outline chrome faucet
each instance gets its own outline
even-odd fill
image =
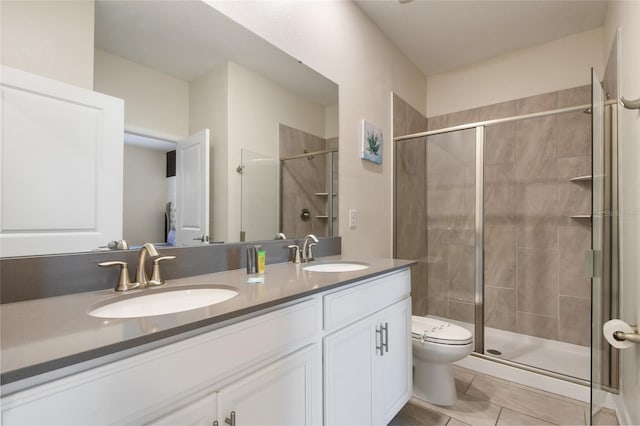
[[[319,241],[315,235],[310,234],[304,237],[302,248],[302,262],[309,262],[314,260],[311,248],[318,245]]]
[[[138,262],[136,273],[136,283],[138,283],[140,288],[147,288],[149,285],[149,280],[145,270],[145,263],[147,255],[155,257],[159,255],[154,245],[150,243],[145,243],[140,249],[139,253]]]

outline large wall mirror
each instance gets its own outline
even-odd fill
[[[212,243],[271,239],[282,231],[289,237],[303,236],[310,232],[328,236],[337,226],[328,217],[329,197],[324,195],[335,183],[337,167],[328,160],[337,148],[338,86],[202,2],[196,1],[98,1],[95,8],[95,32],[94,89],[125,99],[125,131],[131,135],[176,142],[206,128],[210,129],[211,145],[209,238]],[[175,196],[171,178],[162,177],[165,167],[162,160],[164,150],[125,144],[124,238],[137,245],[146,241],[163,241],[171,224],[171,209],[167,204]],[[308,152],[320,153],[304,158],[307,163],[291,176],[292,156]],[[154,205],[152,218],[148,208],[140,209],[140,197],[145,197],[144,205]]]
[[[181,188],[175,184],[173,151],[180,150],[180,143],[208,131],[209,163],[206,194],[208,235],[200,241],[194,239],[190,244],[250,241],[272,239],[283,233],[290,239],[312,232],[319,236],[337,235],[337,186],[338,86],[201,1],[132,1],[94,0],[93,90],[124,100],[124,164],[123,237],[132,247],[147,242],[161,243],[173,241],[172,228]]]

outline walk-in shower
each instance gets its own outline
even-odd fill
[[[594,177],[593,152],[600,152],[592,144],[592,88],[585,86],[502,103],[424,120],[425,129],[405,128],[405,136],[395,137],[395,209],[394,256],[418,260],[412,275],[413,314],[442,318],[469,328],[474,334],[474,356],[480,357],[587,385],[591,378],[591,280],[584,262],[592,248],[592,228],[599,228],[599,219],[592,220],[592,199],[605,199],[611,206],[611,194],[598,186],[601,175]],[[394,125],[413,125],[417,122],[409,106],[395,106],[403,100],[394,97]],[[615,386],[610,369],[612,362],[606,360],[608,386]],[[606,300],[608,316],[614,307],[610,293]],[[592,195],[592,185],[599,192]]]

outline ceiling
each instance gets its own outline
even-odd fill
[[[478,62],[598,27],[603,24],[607,6],[607,0],[417,0],[401,3],[397,0],[353,0],[360,8],[424,74],[428,76],[456,69]]]

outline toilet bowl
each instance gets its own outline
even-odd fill
[[[437,405],[450,406],[455,404],[457,399],[455,385],[451,363],[467,356],[472,352],[473,344],[472,333],[464,328],[447,322],[428,317],[412,316],[412,337],[414,372],[414,378],[413,393],[415,397]]]

